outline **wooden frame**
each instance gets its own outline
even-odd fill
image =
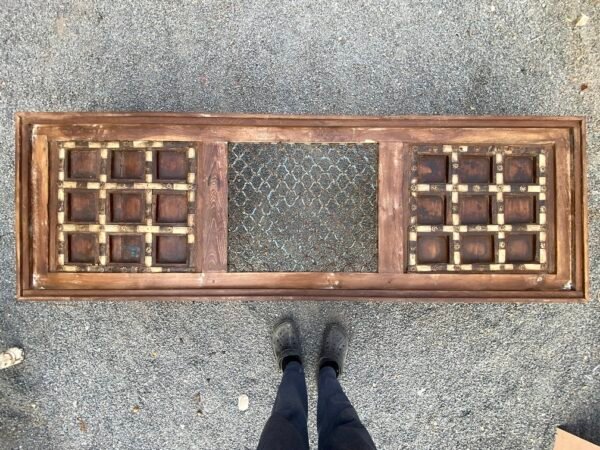
[[[574,302],[587,300],[589,294],[587,252],[585,140],[585,119],[577,117],[340,117],[272,116],[142,113],[20,113],[16,115],[16,222],[17,244],[17,298],[24,300],[139,299],[250,299],[258,297],[276,299],[368,299],[487,302],[495,301]],[[375,143],[379,144],[378,205],[379,268],[377,273],[227,273],[227,145],[234,142]],[[56,207],[53,147],[67,141],[121,141],[179,141],[196,143],[195,227],[190,245],[194,248],[191,273],[106,273],[57,271],[53,215]],[[567,174],[563,181],[552,187],[548,214],[551,263],[543,270],[460,273],[422,273],[409,271],[408,256],[409,229],[410,149],[414,145],[508,145],[551,147],[554,173]]]

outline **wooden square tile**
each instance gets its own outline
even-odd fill
[[[459,183],[467,183],[488,184],[492,182],[492,158],[489,156],[481,156],[461,155],[459,158],[459,166],[457,170],[459,181]]]
[[[115,150],[111,152],[110,173],[110,178],[118,181],[127,180],[144,181],[145,175],[145,154],[143,151],[131,150]]]
[[[488,264],[494,262],[494,237],[490,234],[466,234],[461,236],[460,240],[461,256],[461,263],[466,264]]]
[[[417,162],[418,183],[446,183],[448,178],[448,158],[444,155],[419,155]]]
[[[491,203],[490,196],[486,195],[465,195],[461,194],[459,197],[459,216],[461,225],[487,225],[492,223],[491,212]]]
[[[417,264],[430,264],[449,263],[449,241],[448,236],[442,235],[421,235],[417,237]]]
[[[184,225],[187,223],[188,207],[187,193],[164,193],[156,195],[155,200],[155,219],[157,223],[164,224],[173,224]]]
[[[88,181],[93,180],[97,180],[99,176],[100,166],[100,156],[98,151],[96,150],[72,149],[67,151],[66,160],[66,178],[73,180],[84,180]]]
[[[144,236],[140,234],[118,234],[114,235],[110,235],[108,240],[109,248],[109,263],[128,264],[139,264],[143,262],[144,252]]]
[[[108,216],[111,223],[143,223],[144,219],[144,196],[143,192],[111,192],[108,196],[108,208],[109,212]]]
[[[536,158],[532,156],[506,156],[504,162],[504,182],[511,184],[530,184],[535,183],[536,175]]]
[[[156,264],[163,265],[171,265],[169,264],[179,265],[186,264],[188,260],[188,250],[187,237],[184,235],[158,235],[154,237],[155,246],[154,251]]]
[[[66,191],[66,216],[67,222],[82,223],[92,223],[97,221],[98,215],[98,194],[94,191],[82,190]]]
[[[532,224],[536,222],[535,197],[534,195],[522,195],[506,194],[504,197],[504,219],[506,224]]]
[[[66,243],[66,247],[67,262],[74,264],[97,264],[99,251],[98,238],[96,234],[90,233],[72,233],[67,235]]]
[[[441,195],[419,195],[417,198],[417,224],[422,225],[443,225],[446,221],[446,204],[445,197]]]
[[[506,255],[506,263],[533,263],[536,259],[536,236],[533,234],[522,234],[510,233],[505,237]]]
[[[188,172],[188,162],[186,152],[182,150],[159,150],[155,152],[155,176],[157,180],[165,181],[186,181]]]

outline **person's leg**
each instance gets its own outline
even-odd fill
[[[258,446],[258,450],[308,450],[309,446],[307,427],[307,392],[303,366],[301,360],[301,353],[299,336],[294,325],[291,321],[284,321],[276,327],[273,333],[273,349],[280,368],[283,370],[283,375],[271,415],[264,428]]]
[[[307,415],[307,393],[303,368],[301,363],[293,361],[286,366],[271,415],[262,432],[258,448],[260,450],[282,450],[293,449],[308,450]]]
[[[356,411],[345,394],[338,380],[338,376],[342,372],[348,343],[346,333],[341,326],[335,324],[329,326],[325,331],[319,364],[317,422],[319,437],[319,450],[376,450],[375,445],[370,435],[360,420]]]

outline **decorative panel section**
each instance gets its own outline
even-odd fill
[[[56,203],[56,272],[184,272],[193,271],[195,237],[196,169],[196,143],[151,141],[65,141],[57,143],[58,160],[57,179],[54,192]]]
[[[518,272],[523,271],[548,272],[547,209],[548,184],[547,180],[548,148],[544,146],[532,147],[493,145],[486,146],[468,145],[411,145],[411,155],[409,208],[410,206],[408,272]]]

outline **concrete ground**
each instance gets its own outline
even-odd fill
[[[254,448],[273,401],[279,379],[269,350],[269,329],[282,314],[294,314],[304,333],[308,364],[314,364],[320,332],[328,319],[339,318],[352,330],[352,344],[343,384],[380,449],[550,449],[556,425],[563,425],[583,436],[600,442],[600,308],[599,293],[600,185],[600,14],[598,0],[426,1],[265,1],[35,0],[4,0],[0,12],[0,347],[21,346],[26,350],[26,363],[0,372],[0,447],[31,449],[247,449]],[[330,302],[275,303],[263,301],[236,303],[124,303],[16,304],[14,297],[14,111],[134,110],[351,114],[510,114],[587,115],[589,122],[590,249],[593,299],[588,305],[449,305]],[[310,437],[315,445],[316,380],[309,369]],[[249,395],[250,409],[240,413],[236,402],[240,394]],[[586,26],[575,27],[573,21],[581,12],[590,17]]]

